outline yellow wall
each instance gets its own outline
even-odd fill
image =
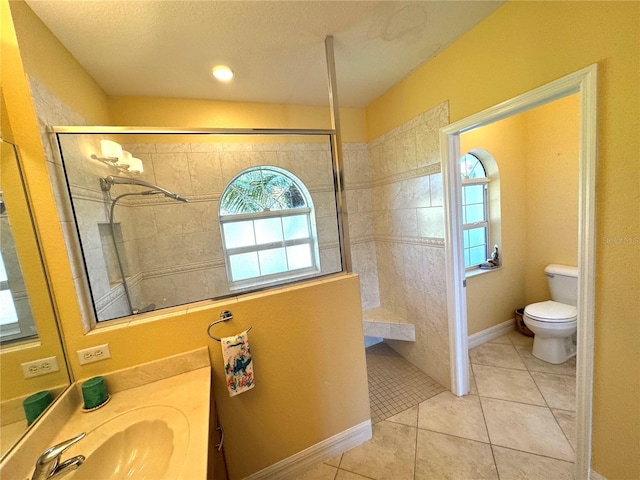
[[[11,0],[11,10],[17,35],[20,40],[20,48],[25,70],[30,75],[38,79],[55,95],[93,124],[99,125],[108,123],[107,97],[95,80],[82,68],[71,54],[58,40],[23,1]]]
[[[490,191],[498,187],[500,191],[501,240],[498,245],[502,259],[502,268],[467,278],[467,310],[468,334],[473,334],[513,318],[515,309],[524,306],[525,291],[523,259],[526,253],[526,180],[524,172],[525,164],[522,153],[525,149],[525,135],[522,115],[518,115],[466,133],[460,136],[461,154],[474,149],[482,149],[491,154],[497,165],[499,173],[499,186],[493,179],[489,186]]]
[[[523,114],[526,134],[526,150],[524,154],[526,181],[526,243],[524,260],[525,268],[525,304],[546,300],[550,298],[547,280],[543,273],[545,266],[551,263],[578,266],[578,206],[580,101],[578,95],[573,95],[537,108]]]
[[[99,328],[85,336],[81,323],[65,321],[65,342],[72,351],[104,343],[109,343],[112,359],[80,367],[74,354],[69,360],[77,378],[82,379],[205,346],[209,348],[212,363],[214,391],[221,423],[225,432],[225,451],[231,479],[240,479],[369,419],[369,410],[358,279],[356,275],[338,275],[329,279],[260,294],[248,295],[217,302],[211,301],[191,304],[186,312],[179,307],[145,315],[145,320]],[[235,318],[227,324],[214,327],[213,335],[220,337],[236,334],[251,326],[249,339],[253,357],[256,387],[249,392],[230,398],[227,393],[220,344],[208,338],[206,332],[208,324],[219,318],[219,312],[229,309]]]
[[[210,101],[204,100],[143,97],[109,97],[110,125],[151,126],[185,128],[286,128],[309,129],[329,129],[331,125],[328,107]],[[342,108],[340,112],[342,138],[344,142],[366,142],[366,121],[364,109]]]
[[[64,358],[56,330],[55,317],[49,298],[48,287],[43,273],[38,250],[29,216],[29,211],[23,194],[18,166],[8,145],[3,143],[1,160],[3,181],[8,209],[11,213],[12,229],[26,284],[30,294],[30,303],[39,335],[38,342],[31,342],[25,348],[3,348],[0,361],[2,382],[0,390],[3,400],[18,397],[69,382],[63,365],[60,372],[24,380],[20,363],[56,355],[60,364],[64,364]],[[2,74],[0,84],[2,88],[2,134],[20,146],[21,167],[27,180],[27,189],[31,192],[36,192],[45,200],[45,204],[32,206],[40,235],[61,235],[58,223],[48,224],[46,218],[56,218],[53,196],[44,159],[44,152],[37,129],[35,114],[31,103],[9,10],[5,1],[0,5],[1,29],[0,67]]]
[[[640,121],[640,2],[509,2],[436,57],[398,84],[367,108],[368,138],[375,138],[445,100],[449,101],[451,122],[454,122],[594,63],[598,63],[598,139],[596,303],[595,359],[593,430],[593,469],[610,480],[640,478],[640,350],[640,324],[637,319],[640,278],[640,259],[639,176],[638,161]]]

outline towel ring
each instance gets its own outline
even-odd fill
[[[233,319],[233,315],[231,311],[225,310],[220,313],[220,319],[213,322],[208,326],[207,331],[208,336],[212,339],[216,341],[221,342],[221,338],[213,336],[210,332],[211,328],[216,325],[223,322],[227,322]],[[252,327],[248,327],[247,332],[249,332]]]

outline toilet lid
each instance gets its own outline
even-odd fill
[[[577,315],[577,308],[573,306],[553,301],[545,301],[528,305],[525,309],[525,314],[539,321],[554,322],[568,322],[576,319]]]

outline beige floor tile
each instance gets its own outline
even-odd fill
[[[416,429],[405,425],[385,421],[381,421],[373,426],[373,436],[371,440],[343,454],[342,460],[340,465],[341,469],[355,473],[378,480],[412,480],[414,476],[415,450],[416,440]]]
[[[418,436],[416,458],[416,480],[425,479],[431,480],[438,479],[449,479],[453,480],[464,479],[498,479],[490,444],[484,443],[424,430],[418,430]]]
[[[332,466],[339,467],[342,458],[342,454],[340,454],[329,459],[324,462],[325,463]]]
[[[563,364],[552,364],[538,359],[531,354],[531,347],[523,346],[515,346],[516,349],[527,369],[531,372],[541,372],[575,376],[576,370],[576,360],[574,356]]]
[[[496,446],[494,446],[493,451],[498,470],[500,476],[500,480],[574,480],[574,465],[573,463],[540,456]]]
[[[449,392],[444,392],[421,403],[419,407],[418,428],[456,436],[488,443],[489,440],[480,403],[479,397],[472,395],[458,397]]]
[[[571,411],[563,410],[552,409],[552,412],[555,417],[573,449],[575,452],[576,446],[576,415],[575,411]]]
[[[531,372],[531,375],[541,392],[550,408],[569,410],[575,410],[576,394],[575,390],[576,386],[575,377],[571,376],[550,374],[538,372]]]
[[[525,370],[527,369],[515,349],[513,345],[486,343],[469,351],[470,358],[472,364],[477,364]]]
[[[523,334],[516,330],[512,331],[507,336],[513,345],[520,346],[532,346],[534,338],[533,337],[529,337]]]
[[[545,406],[545,401],[528,371],[510,369],[480,365],[473,365],[473,370],[475,377],[479,396]]]
[[[487,343],[504,344],[511,345],[512,343],[508,335],[504,335],[502,336],[492,340],[489,342]]]
[[[401,424],[413,427],[417,427],[418,415],[418,406],[416,406],[408,409],[387,419],[387,421]]]
[[[475,380],[475,376],[472,367],[471,363],[469,366],[470,392],[469,390],[469,395],[478,395],[477,384]]]
[[[295,480],[334,480],[338,469],[335,467],[329,465],[322,463],[307,471],[303,474],[295,477]]]
[[[481,397],[481,402],[486,421],[491,444],[568,461],[574,461],[574,452],[549,408]]]
[[[337,476],[336,476],[335,480],[366,480],[370,477],[365,477],[348,471],[342,470],[338,470]]]

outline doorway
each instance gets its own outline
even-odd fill
[[[463,256],[461,179],[459,170],[460,146],[460,135],[464,133],[572,94],[578,94],[580,99],[580,120],[578,226],[578,263],[579,275],[578,298],[578,337],[576,383],[576,478],[588,478],[590,472],[593,359],[595,269],[595,203],[597,67],[593,65],[586,68],[440,129],[440,138],[444,192],[445,218],[445,249],[447,272],[447,291],[452,390],[454,394],[461,396],[469,392],[469,368],[465,269]]]

